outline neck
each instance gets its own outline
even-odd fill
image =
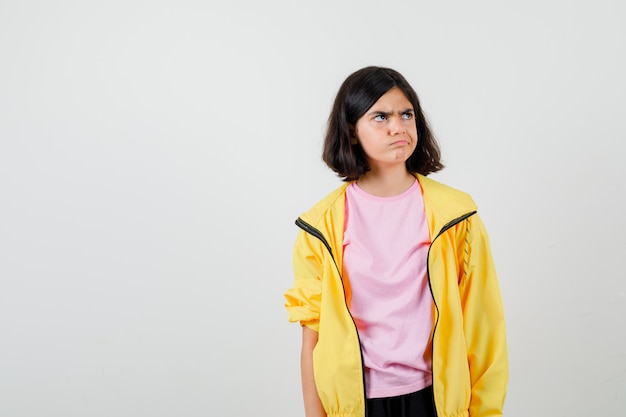
[[[370,194],[381,197],[390,197],[401,194],[411,187],[415,181],[415,177],[404,168],[403,166],[401,170],[383,171],[370,171],[360,177],[357,181],[358,186],[365,191]]]

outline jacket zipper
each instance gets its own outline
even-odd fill
[[[363,391],[363,396],[364,416],[367,417],[365,378],[364,361],[360,338],[356,323],[349,309],[345,295],[345,289],[341,273],[332,252],[331,246],[320,231],[300,218],[298,218],[295,223],[300,228],[306,232],[319,239],[324,245],[328,251],[331,258],[337,270],[341,282],[346,308],[354,326],[359,344],[359,349],[361,360],[362,373]]]
[[[431,294],[437,315],[437,318],[433,327],[431,349],[431,358],[434,358],[434,352],[435,334],[439,320],[440,315],[438,306],[434,294],[432,286],[429,265],[430,251],[435,240],[449,229],[477,213],[477,211],[472,211],[449,222],[442,227],[442,228],[431,242],[428,252],[426,266],[427,264],[427,275],[428,283]],[[434,387],[435,379],[433,377],[433,406],[437,415],[437,407],[434,399],[435,393]],[[431,362],[431,372],[434,377],[434,368]]]

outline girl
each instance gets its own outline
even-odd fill
[[[284,294],[290,321],[302,324],[301,364],[303,396],[306,416],[366,417],[466,417],[501,416],[508,379],[508,369],[503,308],[487,235],[471,196],[425,177],[443,168],[439,148],[430,130],[414,90],[400,73],[388,68],[366,67],[351,74],[339,88],[328,122],[323,151],[323,161],[346,182],[295,221],[300,230],[294,246],[293,263],[295,278],[293,287]]]

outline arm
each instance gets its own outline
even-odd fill
[[[468,220],[466,232],[467,251],[465,255],[463,273],[459,285],[464,321],[464,327],[471,381],[470,417],[488,417],[502,416],[508,381],[508,365],[504,313],[496,272],[491,253],[488,235],[479,216],[475,215]]]
[[[302,338],[301,365],[302,383],[302,387],[305,412],[305,417],[327,417],[322,405],[315,384],[313,366],[313,350],[317,343],[318,337],[318,333],[306,326],[302,326]]]
[[[326,414],[322,406],[315,384],[313,368],[313,350],[317,344],[318,336],[317,332],[303,325],[302,340],[301,363],[302,385],[305,413],[305,417],[326,417]]]
[[[321,281],[322,273],[322,261],[321,254],[323,250],[321,241],[300,230],[295,243],[293,253],[294,285],[285,294],[286,301],[285,306],[288,312],[290,322],[299,322],[302,327],[301,374],[302,390],[306,417],[326,417],[315,383],[313,361],[313,351],[318,341],[318,334],[322,287]]]

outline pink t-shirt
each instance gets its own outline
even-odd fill
[[[391,197],[379,197],[368,194],[354,183],[347,187],[343,269],[344,277],[349,283],[348,304],[357,326],[362,347],[365,369],[366,394],[369,399],[402,395],[417,391],[432,384],[430,341],[432,326],[432,298],[427,280],[426,263],[430,240],[421,189],[417,180],[408,190],[399,195]]]

